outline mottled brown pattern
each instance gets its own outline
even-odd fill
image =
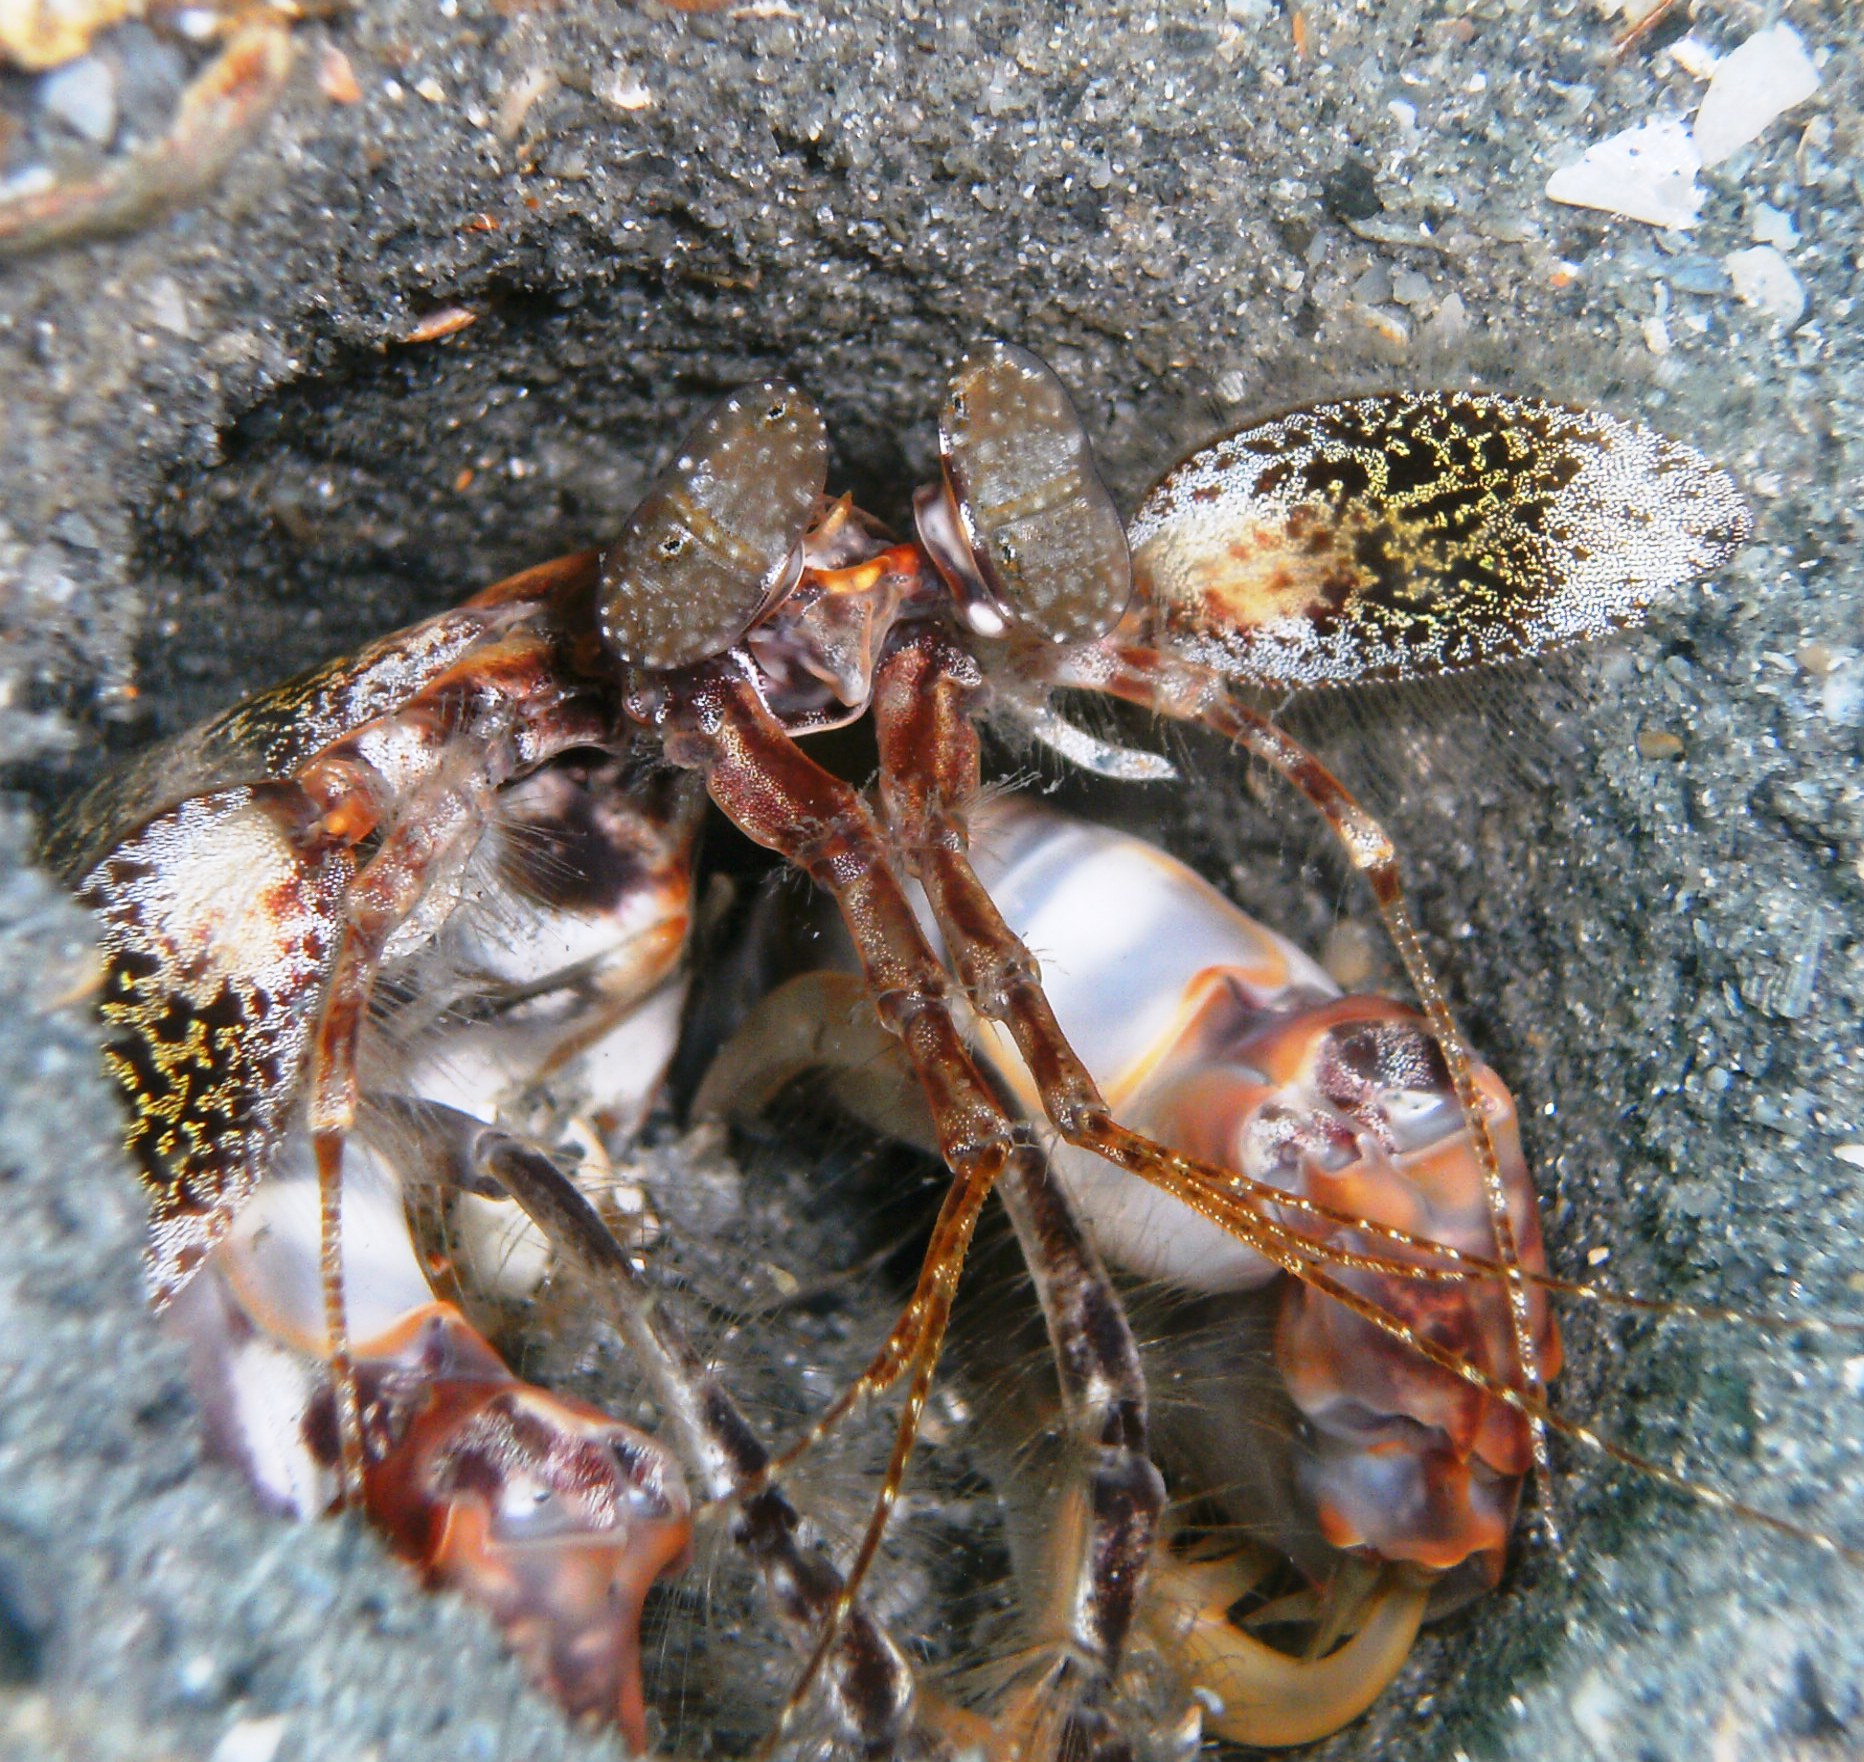
[[[105,980],[100,1010],[107,1028],[106,1065],[129,1104],[126,1143],[151,1194],[150,1272],[156,1301],[164,1304],[186,1284],[262,1175],[295,1105],[306,1043],[323,997],[323,981],[355,860],[346,850],[300,852],[304,807],[285,786],[216,792],[148,822],[91,872],[82,897],[101,917]],[[255,884],[245,896],[245,923],[228,926],[211,891],[189,893],[187,871],[223,865],[229,852],[243,853]],[[235,958],[244,932],[263,935],[267,957],[249,962]]]
[[[1285,686],[1327,685],[1446,672],[1527,655],[1636,620],[1655,593],[1725,560],[1747,535],[1748,514],[1729,477],[1686,447],[1608,417],[1539,401],[1460,392],[1369,398],[1292,413],[1214,443],[1168,474],[1142,505],[1130,529],[1139,588],[1156,606],[1159,638],[1233,675]]]

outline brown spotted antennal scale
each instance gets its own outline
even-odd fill
[[[1161,644],[1237,680],[1294,690],[1436,674],[1532,655],[1635,623],[1652,600],[1720,566],[1746,539],[1751,516],[1731,480],[1692,450],[1654,432],[1592,411],[1494,394],[1428,393],[1369,398],[1295,411],[1217,442],[1172,469],[1143,501],[1130,526],[1135,568]]]

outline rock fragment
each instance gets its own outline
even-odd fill
[[[71,62],[44,77],[40,89],[40,101],[46,112],[79,136],[97,146],[107,146],[116,130],[117,106],[114,74],[106,63],[94,55]]]
[[[1799,323],[1806,309],[1806,294],[1803,286],[1784,256],[1772,246],[1761,245],[1727,254],[1724,260],[1734,291],[1743,302],[1777,319],[1788,330]]]

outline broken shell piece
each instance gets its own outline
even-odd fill
[[[1716,165],[1762,134],[1777,117],[1814,94],[1821,78],[1796,31],[1782,23],[1753,35],[1718,63],[1693,125],[1693,141],[1703,167]]]
[[[28,72],[43,71],[82,56],[96,36],[125,18],[141,15],[145,8],[136,0],[82,0],[72,5],[53,0],[0,0],[0,59]]]
[[[1710,47],[1695,37],[1686,35],[1669,46],[1669,53],[1675,64],[1692,78],[1705,82],[1712,78],[1720,59]]]
[[[1686,228],[1697,220],[1705,194],[1694,179],[1703,162],[1688,129],[1677,119],[1660,117],[1589,147],[1578,161],[1557,170],[1548,180],[1545,193],[1554,202],[1600,210],[1665,228]]]

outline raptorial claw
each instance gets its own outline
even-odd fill
[[[691,1558],[690,1501],[678,1467],[667,1448],[586,1404],[522,1383],[450,1306],[435,1305],[407,1316],[394,1332],[357,1348],[357,1370],[370,1446],[365,1478],[366,1510],[398,1550],[435,1582],[455,1588],[491,1612],[530,1675],[572,1714],[616,1723],[632,1749],[644,1752],[648,1742],[640,1651],[641,1609],[650,1586]]]
[[[1229,1617],[1229,1610],[1256,1582],[1246,1554],[1210,1561],[1190,1561],[1167,1552],[1155,1561],[1145,1621],[1152,1636],[1207,1699],[1206,1732],[1229,1741],[1267,1748],[1292,1747],[1325,1738],[1359,1716],[1384,1692],[1408,1658],[1430,1595],[1428,1576],[1388,1567],[1356,1610],[1354,1631],[1339,1647],[1313,1659],[1281,1652],[1249,1634]]]
[[[449,1586],[490,1612],[532,1678],[573,1713],[615,1723],[636,1752],[648,1744],[638,1630],[648,1590],[690,1557],[690,1500],[678,1466],[665,1446],[582,1403],[516,1378],[489,1342],[449,1304],[420,1303],[351,1349],[364,1438],[363,1507],[394,1548],[434,1583]],[[310,1208],[271,1206],[269,1222],[245,1225],[173,1305],[173,1323],[190,1347],[195,1385],[217,1453],[238,1462],[268,1502],[301,1516],[322,1510],[334,1488],[339,1449],[332,1389],[325,1371],[315,1282],[304,1276]],[[385,1299],[416,1275],[404,1243],[401,1255],[366,1268]],[[363,1228],[396,1221],[392,1209],[363,1197]],[[364,1303],[358,1313],[379,1314],[380,1303]]]

